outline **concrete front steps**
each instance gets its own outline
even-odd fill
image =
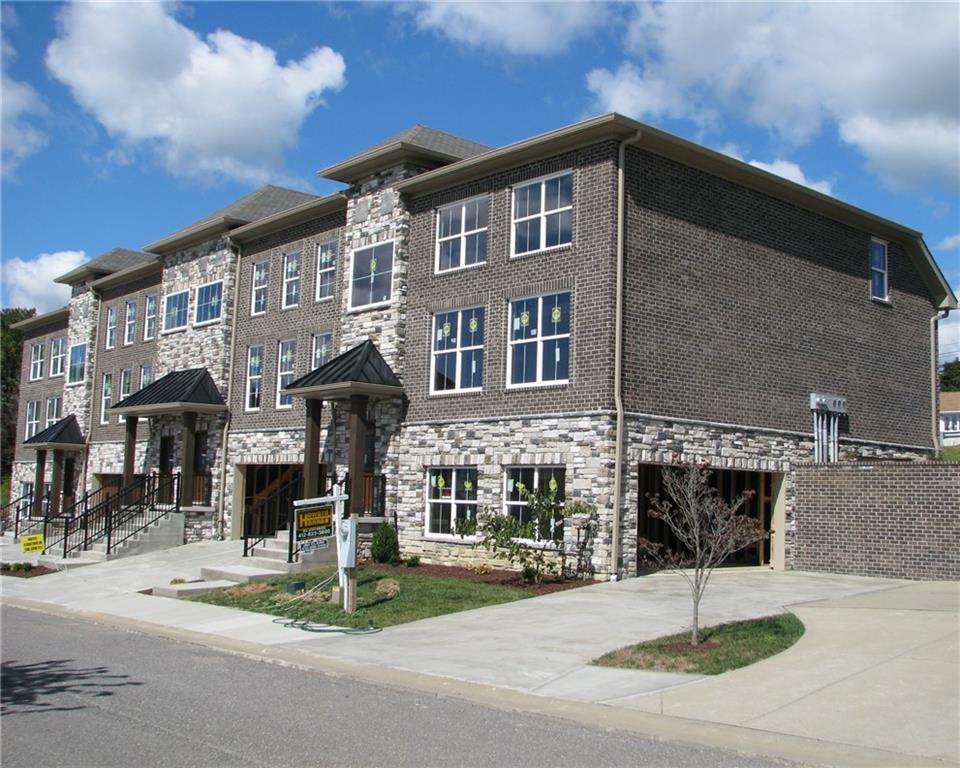
[[[170,548],[182,545],[184,534],[184,513],[169,512],[129,539],[113,547],[109,557],[106,552],[106,543],[103,539],[93,543],[89,550],[72,553],[70,557],[64,558],[52,552],[41,556],[39,560],[42,564],[61,569],[69,569],[97,563]]]
[[[335,547],[332,543],[327,549],[301,555],[299,562],[287,563],[289,542],[287,531],[282,531],[275,536],[264,540],[259,546],[253,548],[251,557],[241,558],[237,564],[217,567],[205,567],[201,569],[201,576],[204,581],[223,580],[245,583],[268,580],[274,578],[302,572],[326,565],[335,565],[337,560]]]

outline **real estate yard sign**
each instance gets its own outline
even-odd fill
[[[324,549],[328,546],[327,539],[333,535],[333,521],[334,509],[333,504],[306,509],[297,509],[296,536],[299,543],[301,552],[309,552]]]

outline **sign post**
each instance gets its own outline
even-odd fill
[[[356,572],[357,522],[355,518],[345,518],[346,506],[349,496],[343,493],[340,486],[334,486],[330,495],[323,497],[294,501],[296,537],[301,552],[317,551],[329,546],[329,539],[333,537],[337,550],[339,583],[343,609],[350,614],[356,610]]]

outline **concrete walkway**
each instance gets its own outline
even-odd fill
[[[672,573],[602,584],[399,626],[368,636],[317,635],[283,627],[267,616],[139,593],[177,578],[198,579],[200,567],[239,563],[237,542],[206,542],[31,579],[0,579],[4,599],[13,603],[88,616],[278,660],[415,687],[451,695],[485,697],[493,706],[509,706],[608,723],[608,727],[649,729],[659,735],[728,746],[817,764],[882,765],[939,765],[960,763],[958,696],[958,611],[960,584],[923,583],[753,569],[732,569],[716,572],[700,609],[703,625],[780,613],[789,605],[808,627],[803,639],[789,651],[752,667],[712,678],[592,667],[588,663],[602,653],[634,642],[684,630],[689,626],[689,595],[684,582]]]

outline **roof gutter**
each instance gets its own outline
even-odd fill
[[[9,327],[13,330],[27,331],[35,327],[62,320],[69,320],[69,307],[64,307],[40,315],[36,315],[13,324]]]
[[[227,216],[222,216],[207,222],[203,222],[149,244],[143,248],[144,252],[163,254],[199,243],[232,228],[248,224],[250,220]]]
[[[324,215],[334,213],[346,209],[347,201],[347,196],[340,191],[327,196],[301,204],[242,226],[231,231],[228,240],[234,245],[268,235]]]
[[[154,273],[161,273],[163,269],[163,264],[162,260],[158,259],[153,262],[147,262],[120,270],[93,281],[89,284],[94,289],[99,290],[112,287],[134,279]]]

